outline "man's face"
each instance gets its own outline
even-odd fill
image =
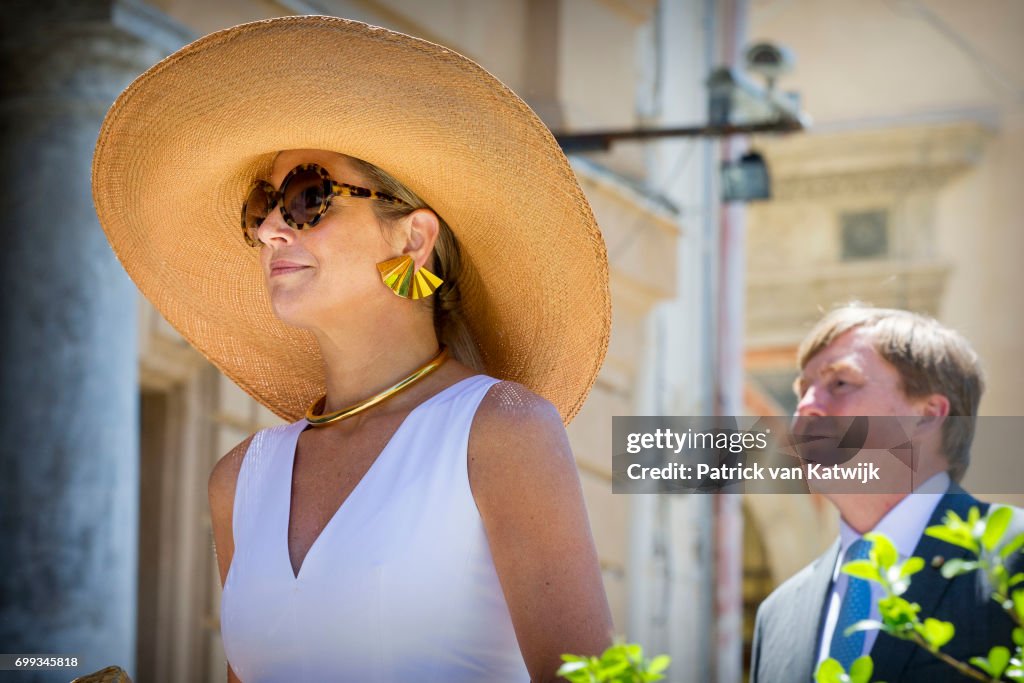
[[[838,493],[891,493],[911,490],[925,463],[917,440],[920,417],[925,414],[927,401],[908,399],[903,390],[899,372],[874,349],[871,329],[858,327],[840,336],[807,363],[795,385],[798,401],[793,427],[801,456],[805,461],[829,466],[836,464],[847,466],[872,463],[881,468],[882,480],[869,486],[844,482],[822,482],[810,488],[827,495]],[[928,470],[932,469],[934,459],[928,456]]]
[[[873,346],[870,328],[858,327],[840,336],[824,349],[810,359],[794,385],[799,400],[795,413],[799,417],[848,416],[912,416],[921,414],[921,401],[910,400],[905,396],[898,370],[882,357]]]

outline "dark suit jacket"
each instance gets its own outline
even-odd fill
[[[826,601],[840,545],[837,539],[825,553],[777,588],[758,608],[752,650],[751,683],[806,683],[813,680]],[[980,589],[978,571],[949,580],[943,578],[938,567],[943,560],[967,556],[967,551],[923,535],[913,554],[925,559],[927,567],[913,577],[910,588],[902,597],[921,606],[919,618],[933,617],[954,623],[957,635],[942,649],[963,662],[976,655],[987,655],[989,648],[996,644],[1012,646],[1011,633],[1013,625],[1008,615]],[[875,665],[872,681],[891,683],[957,683],[970,680],[917,645],[879,632],[870,653]],[[952,510],[966,519],[970,506],[978,506],[984,514],[989,507],[953,485],[939,503],[927,526],[940,524],[947,510]],[[1007,539],[1024,530],[1024,511],[1016,508]]]

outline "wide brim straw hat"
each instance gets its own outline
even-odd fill
[[[324,366],[313,334],[282,323],[272,311],[257,250],[245,244],[239,222],[242,203],[254,179],[268,177],[274,153],[287,149],[323,149],[357,157],[386,170],[421,197],[448,222],[461,245],[466,272],[460,281],[464,312],[488,374],[521,383],[554,404],[566,423],[578,412],[594,382],[606,352],[611,327],[606,250],[600,231],[574,174],[549,130],[520,98],[476,63],[442,46],[374,26],[332,17],[296,16],[243,24],[203,37],[148,69],[119,96],[103,121],[93,161],[93,195],[99,219],[118,258],[139,289],[178,332],[242,389],[283,419],[294,421],[325,391]]]

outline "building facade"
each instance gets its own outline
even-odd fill
[[[323,13],[365,21],[447,45],[475,60],[520,94],[555,132],[702,123],[708,111],[704,81],[712,66],[742,43],[746,3],[708,0],[432,0],[424,3],[395,0],[93,0],[89,2],[18,3],[17,22],[4,23],[3,55],[13,75],[3,96],[5,191],[19,229],[3,258],[4,293],[4,542],[11,550],[4,562],[0,632],[7,651],[76,652],[86,657],[81,673],[117,663],[142,682],[222,681],[226,670],[218,623],[220,591],[206,498],[207,477],[215,461],[252,432],[280,422],[207,363],[140,297],[108,248],[90,202],[89,173],[92,149],[103,115],[120,90],[157,60],[200,35],[242,22],[288,14]],[[587,404],[569,428],[617,630],[629,639],[675,657],[671,680],[737,680],[740,675],[740,566],[742,514],[738,501],[611,495],[611,415],[704,413],[715,410],[715,357],[722,368],[720,296],[739,292],[718,282],[720,214],[715,173],[724,148],[704,139],[618,145],[611,152],[574,156],[571,161],[599,220],[608,247],[614,320],[608,358]],[[734,315],[726,326],[736,347],[743,322]],[[39,209],[53,204],[54,187],[60,187],[58,220]],[[71,429],[47,429],[54,419],[70,420]],[[732,211],[732,226],[742,233],[742,210]],[[67,680],[58,672],[35,680]]]
[[[1024,51],[1017,36],[1024,23],[1024,6],[1011,2],[958,3],[939,0],[895,2],[875,0],[853,3],[763,0],[750,6],[750,38],[783,44],[795,50],[797,65],[783,83],[800,93],[815,122],[809,134],[782,139],[756,138],[750,143],[766,155],[773,182],[773,201],[750,206],[748,221],[746,338],[747,406],[753,414],[793,413],[796,346],[822,312],[850,300],[924,312],[961,331],[977,349],[988,379],[981,415],[1022,415],[1024,400],[1019,391],[1024,324],[1016,294],[1024,287],[1024,272],[1015,263],[1024,243],[1016,180],[1024,169],[1024,82],[1018,74]],[[765,589],[775,587],[819,554],[835,535],[837,521],[833,507],[816,498],[765,496],[749,500],[748,538],[771,536],[759,570],[753,561],[747,611],[752,614]],[[973,486],[969,471],[964,486],[987,499],[1021,505],[1022,496],[1002,492],[988,496]]]

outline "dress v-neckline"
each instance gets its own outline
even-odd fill
[[[325,526],[321,529],[301,560],[297,573],[292,565],[289,542],[291,519],[294,467],[297,454],[299,437],[310,425],[304,418],[294,425],[306,424],[301,428],[295,429],[291,447],[291,455],[288,467],[288,476],[284,479],[287,485],[284,542],[285,559],[289,574],[293,582],[299,581],[310,557],[322,538],[335,523],[343,510],[351,507],[350,503],[374,472],[380,468],[379,464],[385,457],[399,434],[417,412],[440,397],[471,379],[482,376],[478,374],[464,378],[437,392],[413,408],[402,420],[364,474],[334,512]]]

